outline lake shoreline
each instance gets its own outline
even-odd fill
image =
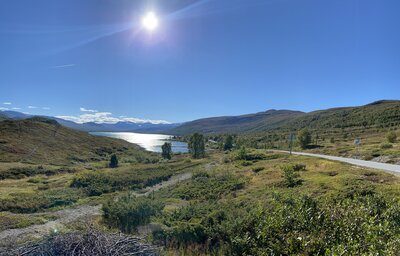
[[[101,136],[113,138],[117,139],[121,139],[130,143],[137,145],[143,149],[150,152],[161,153],[161,146],[166,142],[171,143],[173,153],[188,153],[188,143],[174,139],[175,137],[174,135],[156,134],[143,133],[129,132],[89,132],[89,134],[96,136]]]

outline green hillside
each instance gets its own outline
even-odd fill
[[[117,152],[122,155],[135,157],[148,153],[139,149],[139,147],[124,141],[103,137],[96,137],[86,133],[63,127],[53,120],[42,118],[34,118],[27,120],[12,121],[8,120],[0,122],[0,162],[15,162],[62,165],[108,159],[110,154]]]
[[[390,101],[378,101],[364,106],[336,108],[305,113],[296,111],[282,110],[270,110],[265,112],[240,116],[220,117],[201,119],[186,123],[181,126],[171,130],[171,133],[179,135],[185,135],[197,132],[208,134],[237,133],[252,133],[279,130],[298,130],[307,127],[313,129],[318,129],[369,128],[384,128],[396,126],[400,125],[400,101]]]
[[[299,129],[307,127],[315,129],[324,128],[330,129],[335,128],[350,128],[354,127],[369,128],[380,128],[391,127],[400,125],[400,101],[378,101],[367,105],[358,107],[353,107],[337,108],[312,112],[292,120],[288,120],[286,124],[281,128]]]
[[[2,121],[8,119],[6,116],[5,114],[4,116],[4,114],[0,112],[0,121]]]
[[[282,126],[289,120],[298,117],[303,116],[304,112],[284,110],[269,110],[269,111],[252,114],[237,116],[214,117],[212,118],[201,119],[186,123],[176,128],[169,131],[169,133],[180,135],[185,135],[197,132],[206,134],[219,133],[248,133],[274,129]]]

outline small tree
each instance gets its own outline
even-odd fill
[[[388,132],[386,137],[388,142],[391,143],[395,143],[397,139],[397,136],[395,132],[394,131],[390,131]]]
[[[335,143],[335,138],[333,137],[331,137],[330,142],[330,143],[334,144],[332,143]]]
[[[318,134],[316,134],[315,139],[315,144],[318,145],[319,139],[320,139]]]
[[[297,185],[299,181],[298,179],[299,175],[296,171],[294,167],[289,165],[287,165],[282,167],[281,166],[282,173],[283,171],[283,176],[285,180],[287,187],[293,187]]]
[[[189,151],[192,155],[193,158],[197,159],[205,157],[205,144],[204,137],[202,134],[196,133],[190,137],[188,145],[189,149]]]
[[[223,151],[228,151],[232,149],[233,145],[233,137],[230,135],[228,135],[225,139],[224,145],[223,149],[225,150]]]
[[[162,156],[165,160],[166,159],[170,160],[172,157],[172,148],[171,143],[165,142],[162,146]]]
[[[118,167],[118,159],[116,155],[114,153],[111,157],[109,165],[110,168],[114,168]]]
[[[238,152],[237,159],[240,160],[247,160],[247,151],[245,146],[241,146],[241,147]]]
[[[304,129],[298,132],[297,139],[297,140],[299,144],[302,149],[306,149],[309,144],[310,144],[312,139],[311,134],[308,130],[307,128]]]

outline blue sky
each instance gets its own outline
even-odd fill
[[[274,108],[308,111],[339,106],[360,105],[381,99],[400,99],[400,14],[400,0],[204,0],[200,1],[166,0],[153,1],[113,0],[34,0],[2,0],[0,4],[0,108],[45,115],[64,116],[89,120],[103,117],[119,119],[134,118],[180,122],[203,117],[252,113]],[[142,15],[152,10],[160,17],[160,26],[153,32],[145,31],[141,25]]]

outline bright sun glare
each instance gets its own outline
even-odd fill
[[[156,29],[159,25],[159,20],[155,13],[153,12],[148,12],[142,19],[142,26],[147,30],[152,31]]]

